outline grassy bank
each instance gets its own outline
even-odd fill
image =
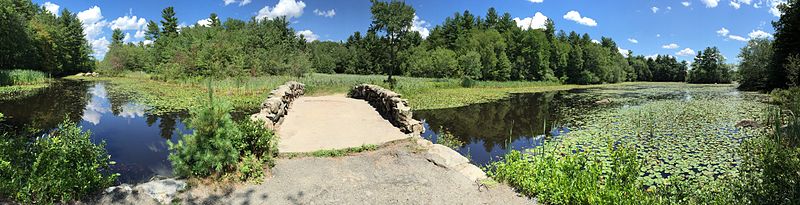
[[[440,79],[428,78],[396,77],[398,82],[393,90],[401,94],[408,99],[412,107],[418,110],[457,107],[475,103],[489,102],[507,97],[512,93],[525,93],[611,86],[620,84],[586,85],[566,85],[550,82],[499,82],[483,81],[477,82],[475,86],[468,88],[461,87],[461,79]],[[376,75],[312,74],[305,77],[277,76],[270,76],[246,78],[235,78],[214,80],[215,95],[233,104],[235,109],[250,112],[255,111],[266,96],[271,90],[288,81],[293,80],[306,84],[308,96],[314,96],[345,93],[355,85],[361,83],[369,83],[383,86],[388,88],[388,84],[384,83],[386,76]],[[71,76],[66,79],[96,81],[106,81],[115,86],[110,86],[109,91],[128,95],[136,100],[156,108],[155,112],[165,112],[185,110],[195,107],[207,91],[206,81],[201,79],[167,82],[152,80],[149,75],[142,73],[129,73],[120,77],[81,77]]]
[[[28,70],[0,70],[0,100],[7,100],[26,96],[41,88],[47,87],[50,80],[44,72]]]

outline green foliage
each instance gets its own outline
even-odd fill
[[[458,66],[458,62],[456,57],[456,53],[448,49],[440,48],[428,51],[421,46],[411,49],[411,55],[407,61],[407,71],[411,76],[422,77],[447,78],[457,78],[462,76],[463,74]]]
[[[4,37],[0,40],[0,69],[29,69],[41,71],[53,75],[65,75],[92,70],[94,65],[93,60],[89,55],[90,51],[89,45],[85,39],[82,25],[76,14],[72,13],[65,9],[57,17],[53,14],[28,0],[1,0],[0,5],[0,35]]]
[[[725,59],[716,47],[709,47],[703,51],[699,51],[692,64],[692,69],[688,76],[688,83],[731,83],[731,68],[724,63]]]
[[[212,90],[209,94],[209,100],[207,104],[192,111],[188,127],[194,130],[193,134],[183,136],[181,140],[176,144],[168,142],[171,152],[169,158],[173,166],[173,171],[177,176],[188,177],[207,177],[211,176],[220,177],[237,172],[240,180],[257,182],[263,179],[264,173],[264,163],[269,167],[274,166],[274,158],[277,154],[277,140],[271,131],[264,128],[263,123],[246,120],[235,124],[231,118],[230,113],[233,108],[226,103],[214,101]]]
[[[745,90],[764,90],[769,86],[767,69],[773,54],[773,41],[765,38],[753,39],[748,42],[747,46],[743,47],[738,57],[740,60],[738,67],[738,73],[740,77],[738,80],[740,85],[739,88]]]
[[[40,71],[30,70],[0,70],[0,86],[19,85],[34,85],[39,84],[46,83],[49,79],[46,74]]]
[[[796,0],[788,0],[776,7],[782,14],[779,20],[771,22],[775,30],[773,46],[773,55],[768,68],[768,75],[770,88],[784,88],[789,86],[791,82],[787,74],[792,73],[787,70],[787,65],[791,56],[800,55],[800,1]]]
[[[377,145],[367,144],[366,144],[359,147],[354,147],[342,149],[337,149],[321,150],[315,151],[311,153],[311,156],[318,157],[339,157],[349,155],[349,154],[362,152],[375,150],[379,147]]]
[[[376,0],[371,0],[372,5],[370,9],[372,16],[372,22],[369,29],[372,32],[382,32],[386,34],[382,39],[387,44],[389,57],[388,57],[389,65],[385,67],[385,72],[388,76],[388,80],[392,82],[392,75],[400,69],[396,69],[398,64],[397,59],[398,54],[403,47],[403,42],[410,30],[415,13],[415,9],[404,2],[400,1],[392,0],[389,2],[384,2]]]
[[[615,148],[609,144],[608,150],[611,154],[613,160],[609,163],[604,163],[581,152],[564,155],[556,155],[552,153],[540,153],[535,155],[523,154],[518,151],[512,151],[504,157],[502,161],[495,162],[490,165],[488,175],[498,181],[507,183],[526,196],[536,197],[541,202],[552,204],[652,204],[657,201],[657,197],[643,191],[640,183],[637,179],[640,167],[635,151],[620,146]]]
[[[0,171],[0,195],[8,197],[23,203],[47,203],[60,202],[65,203],[84,198],[101,190],[113,184],[118,174],[108,174],[108,166],[112,163],[104,147],[104,142],[96,145],[90,142],[90,132],[82,132],[80,127],[75,124],[66,121],[45,136],[35,139],[31,143],[29,138],[22,136],[13,136],[9,133],[3,133],[3,140],[0,144]]]
[[[171,152],[169,158],[173,166],[173,171],[177,176],[190,177],[207,177],[212,175],[233,172],[239,160],[240,153],[235,142],[242,135],[241,132],[231,118],[229,113],[232,109],[227,103],[221,102],[216,102],[210,97],[209,102],[201,107],[191,111],[191,117],[186,126],[194,130],[194,134],[184,135],[180,141],[176,144],[168,142]]]

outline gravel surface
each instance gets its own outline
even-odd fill
[[[482,186],[459,173],[436,165],[426,159],[419,146],[406,140],[390,143],[375,151],[360,153],[344,157],[329,158],[304,157],[289,159],[279,159],[276,166],[272,169],[272,176],[256,186],[244,184],[224,186],[216,185],[195,185],[188,191],[179,194],[175,202],[182,204],[536,204],[533,200],[519,195],[503,184],[492,185],[488,187]],[[115,201],[105,195],[98,203],[139,204],[153,203],[138,197],[118,197]]]

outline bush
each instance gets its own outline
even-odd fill
[[[585,153],[581,152],[559,156],[548,153],[543,153],[535,155],[523,154],[518,151],[512,151],[504,157],[502,161],[495,162],[490,165],[488,175],[498,181],[507,183],[523,194],[533,197],[537,197],[539,201],[551,204],[653,204],[658,198],[641,190],[642,185],[637,179],[640,167],[636,157],[636,152],[620,146],[616,148],[609,146],[613,157],[611,162],[595,161]]]
[[[173,171],[177,176],[188,177],[206,177],[216,174],[223,174],[229,172],[234,171],[240,157],[240,153],[234,141],[241,136],[241,133],[231,118],[229,113],[233,108],[226,103],[215,102],[211,96],[208,103],[196,109],[191,111],[191,117],[187,124],[188,128],[193,129],[194,134],[184,135],[180,141],[176,144],[168,142],[171,152],[169,158],[173,166]]]
[[[99,191],[113,184],[119,174],[108,174],[108,166],[113,163],[104,148],[105,143],[93,144],[90,140],[90,132],[83,132],[76,124],[65,121],[56,129],[43,137],[36,139],[33,143],[29,143],[27,137],[12,137],[7,133],[3,133],[3,139],[0,143],[0,151],[4,154],[0,155],[0,195],[9,197],[23,203],[39,203],[68,202],[82,198]]]
[[[278,154],[277,141],[272,132],[263,127],[264,122],[245,120],[236,124],[231,118],[230,112],[232,108],[228,103],[220,102],[215,102],[213,96],[209,95],[209,103],[191,112],[191,117],[187,125],[194,130],[194,134],[186,135],[176,144],[168,142],[171,152],[169,158],[172,164],[175,175],[183,177],[205,177],[214,176],[219,177],[238,172],[240,180],[259,182],[264,175],[263,163],[269,167],[274,166],[274,157]]]
[[[0,86],[21,85],[31,85],[35,84],[44,83],[48,81],[47,75],[41,71],[27,70],[22,70],[16,69],[18,70],[0,70]]]

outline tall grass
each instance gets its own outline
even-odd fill
[[[16,70],[0,70],[0,86],[23,85],[31,85],[43,83],[47,82],[48,78],[46,74],[40,71],[14,69]]]

